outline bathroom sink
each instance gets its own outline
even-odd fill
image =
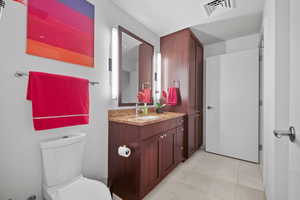
[[[139,116],[141,117],[137,117],[134,119],[139,120],[155,120],[161,118],[158,116]]]

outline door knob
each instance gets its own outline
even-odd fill
[[[209,110],[214,108],[211,106],[207,106],[208,111]]]
[[[290,127],[289,130],[274,130],[274,132],[273,132],[275,137],[280,138],[283,136],[288,136],[291,142],[294,142],[296,138],[296,132],[294,127]]]

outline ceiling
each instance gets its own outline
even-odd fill
[[[256,33],[260,32],[262,23],[262,12],[248,15],[233,18],[224,20],[216,21],[212,23],[202,24],[192,27],[192,30],[195,34],[201,41],[205,45],[219,42],[228,40],[239,37]]]
[[[171,33],[188,27],[192,27],[197,25],[210,23],[221,20],[226,20],[256,13],[262,12],[263,10],[265,0],[235,0],[236,8],[225,13],[209,17],[206,14],[203,7],[203,2],[207,2],[207,0],[139,0],[112,0],[115,4],[147,27],[155,33],[160,36],[166,35]]]

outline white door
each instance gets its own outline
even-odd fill
[[[266,188],[267,200],[299,200],[300,198],[300,99],[300,46],[300,26],[299,22],[300,14],[298,9],[300,5],[300,0],[290,0],[286,1],[278,0],[268,0],[266,7],[267,8],[265,23],[265,49],[266,59],[264,77],[265,88],[264,93],[265,97],[264,130],[264,173],[264,181]],[[292,143],[288,137],[277,138],[272,134],[272,129],[288,131],[290,125],[296,128],[296,140]]]
[[[265,79],[264,83],[265,87],[264,93],[265,99],[264,103],[265,107],[264,120],[264,181],[266,188],[267,200],[300,200],[300,137],[299,133],[300,129],[300,67],[300,41],[299,37],[300,33],[300,26],[299,22],[300,14],[298,10],[300,4],[300,0],[290,0],[286,1],[278,0],[269,0],[267,3],[267,10],[264,29],[265,35],[265,69],[264,75]],[[288,137],[277,138],[273,135],[272,129],[288,131],[290,125],[296,128],[296,140],[292,143]]]
[[[289,182],[288,186],[289,190],[289,196],[288,200],[300,200],[300,137],[299,133],[300,129],[300,59],[299,61],[300,53],[300,26],[299,21],[300,17],[300,13],[298,9],[300,6],[300,0],[291,0],[290,11],[291,12],[290,19],[290,51],[291,57],[290,64],[291,68],[290,77],[291,78],[290,85],[290,125],[295,127],[297,137],[295,143],[289,143],[289,156],[288,178]]]
[[[254,162],[258,162],[259,148],[258,128],[259,102],[259,53],[258,49],[244,51],[207,58],[206,63],[206,145],[206,151]]]

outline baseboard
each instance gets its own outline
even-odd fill
[[[115,194],[113,194],[113,200],[122,200],[122,198],[121,198]]]

